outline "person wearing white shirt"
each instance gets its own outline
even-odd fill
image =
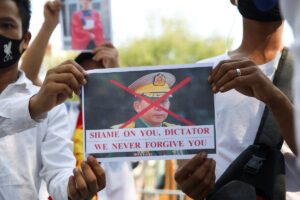
[[[0,101],[5,100],[9,101],[10,98],[22,98],[27,101],[22,114],[30,116],[33,120],[44,119],[32,127],[15,134],[10,132],[5,136],[0,138],[0,193],[1,199],[7,200],[14,199],[38,199],[38,193],[42,179],[46,182],[49,192],[54,199],[88,199],[97,192],[105,187],[105,175],[104,171],[94,157],[90,157],[85,161],[81,163],[81,170],[74,168],[75,164],[75,160],[72,153],[72,142],[68,139],[69,129],[65,107],[61,103],[74,92],[78,94],[80,86],[86,83],[84,70],[74,62],[70,61],[65,62],[53,69],[48,71],[45,81],[40,89],[32,85],[30,81],[25,77],[24,73],[18,70],[18,64],[21,54],[27,47],[31,37],[28,31],[30,16],[30,0],[1,0],[0,5],[0,54]],[[13,118],[12,114],[19,114],[8,111],[7,117]],[[21,103],[17,105],[21,107]]]
[[[201,153],[188,162],[176,173],[175,178],[177,182],[185,193],[194,198],[205,198],[214,188],[215,179],[218,179],[239,154],[254,142],[265,106],[267,106],[272,113],[280,131],[286,142],[282,147],[281,151],[285,157],[286,175],[286,200],[296,200],[300,199],[300,174],[294,162],[296,153],[295,142],[291,136],[294,130],[293,125],[293,105],[286,95],[277,88],[272,82],[279,58],[284,47],[282,41],[283,25],[278,6],[273,6],[271,12],[260,12],[254,7],[255,0],[241,0],[237,1],[231,0],[231,3],[237,5],[239,10],[243,17],[243,38],[241,44],[238,48],[223,55],[218,56],[201,61],[201,62],[214,63],[214,68],[208,80],[212,87],[212,92],[215,92],[217,145],[217,154],[212,156],[213,160],[204,153]]]
[[[99,199],[118,200],[125,200],[129,199],[132,200],[136,199],[136,193],[133,174],[131,162],[122,161],[118,162],[106,162],[101,164],[105,170],[106,174],[106,187],[100,192],[98,194]],[[75,59],[76,62],[82,66],[85,70],[102,69],[115,67],[119,67],[118,56],[118,50],[111,43],[107,42],[100,45],[91,52],[83,52],[78,55]],[[68,102],[66,103],[71,126],[72,127],[70,136],[74,141],[74,154],[78,163],[83,157],[83,140],[82,131],[76,130],[77,121],[78,121],[81,110],[81,101],[79,102]]]

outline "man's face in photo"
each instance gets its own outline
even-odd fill
[[[165,121],[168,116],[168,113],[157,107],[152,107],[152,108],[142,115],[140,118],[149,125],[153,127],[157,127],[161,125],[161,123]],[[149,106],[149,105],[150,104],[143,100],[136,100],[134,103],[134,108],[137,113],[142,112],[145,108]],[[160,103],[160,106],[164,107],[165,109],[169,109],[170,107],[170,103],[169,98],[167,98]],[[151,98],[152,101],[158,100],[155,98]]]
[[[80,0],[80,4],[81,4],[83,10],[87,10],[91,8],[91,6],[92,0]]]

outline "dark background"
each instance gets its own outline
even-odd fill
[[[110,83],[112,79],[127,87],[133,82],[144,75],[155,72],[167,72],[171,73],[176,77],[176,81],[173,87],[187,77],[191,77],[191,81],[175,92],[170,100],[170,110],[184,118],[192,122],[196,125],[214,125],[214,107],[213,94],[211,91],[211,87],[207,80],[207,78],[213,68],[211,67],[189,68],[184,66],[179,69],[163,69],[146,71],[101,73],[97,73],[88,74],[87,79],[88,83],[84,88],[84,93],[85,97],[84,101],[85,127],[86,130],[97,129],[107,129],[114,125],[123,123],[127,121],[136,114],[133,108],[133,95],[122,89]],[[186,125],[169,114],[166,122],[183,126],[187,126]]]

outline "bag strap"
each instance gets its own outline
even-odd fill
[[[281,135],[278,127],[276,123],[272,114],[266,106],[264,110],[262,118],[258,129],[254,143],[254,144],[259,145],[263,144],[264,145],[271,147],[275,147],[279,149],[280,149],[283,143],[283,139]],[[273,82],[275,86],[276,86],[286,95],[291,99],[291,86],[292,68],[292,64],[291,59],[287,59],[288,57],[288,49],[284,48],[281,55],[276,72],[275,73]]]
[[[256,176],[259,172],[261,167],[265,161],[271,148],[276,148],[274,149],[280,150],[283,143],[283,138],[280,133],[279,129],[274,119],[273,115],[269,111],[268,107],[266,105],[265,107],[262,118],[259,126],[254,143],[257,149],[255,152],[244,166],[242,180],[248,183],[252,183],[253,184],[256,179]],[[281,91],[286,94],[290,100],[291,98],[291,84],[292,68],[292,64],[291,59],[287,59],[288,57],[288,49],[284,48],[276,70],[273,82],[275,86],[277,86]]]

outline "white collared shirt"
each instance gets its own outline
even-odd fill
[[[16,120],[15,115],[22,115],[30,117],[28,110],[28,102],[23,104],[21,99],[26,100],[38,91],[38,88],[31,84],[22,72],[17,81],[9,85],[0,95],[0,101],[6,101],[10,107],[12,102],[18,103],[14,100],[20,99],[19,104],[15,106],[20,108],[25,113],[21,113],[8,109],[4,113],[6,118],[4,121],[9,127],[10,131],[6,131],[4,136],[0,137],[0,198],[5,200],[18,199],[34,200],[38,199],[38,193],[42,178],[47,184],[48,190],[54,200],[67,200],[67,185],[69,176],[72,175],[72,171],[75,165],[75,159],[72,152],[72,143],[68,135],[70,131],[69,128],[67,114],[64,105],[60,105],[53,108],[41,122],[37,123],[31,119],[21,117],[17,124],[8,124]],[[26,108],[21,106],[25,104]],[[13,134],[19,131],[21,131],[17,134]]]
[[[46,117],[45,115],[41,120],[36,121],[31,118],[29,111],[29,100],[32,95],[28,86],[30,82],[25,77],[23,73],[21,73],[19,79],[15,83],[11,84],[5,89],[4,89],[0,95],[0,138],[9,135],[21,132],[22,131],[37,126],[37,123]]]

